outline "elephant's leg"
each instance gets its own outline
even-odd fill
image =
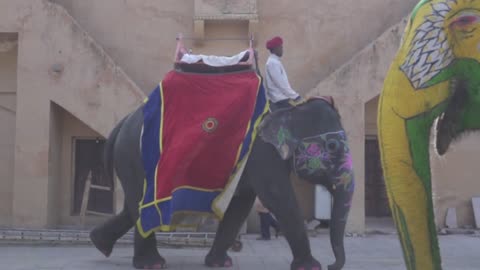
[[[219,224],[213,244],[205,259],[205,265],[212,267],[228,267],[232,266],[232,259],[227,255],[227,251],[233,244],[239,232],[242,225],[246,219],[253,205],[255,198],[254,192],[250,189],[244,189],[239,192],[239,194],[233,197],[222,220]],[[240,180],[244,182],[244,179]]]
[[[135,113],[132,118],[126,121],[124,125],[126,129],[119,133],[116,144],[115,153],[115,168],[125,193],[125,202],[129,215],[134,222],[138,221],[139,215],[139,204],[143,195],[143,186],[145,176],[138,145],[139,128],[140,124],[137,123],[141,121],[141,114]],[[155,234],[151,233],[148,237],[144,238],[139,234],[135,225],[133,266],[138,269],[160,269],[166,267],[166,261],[158,252],[156,243]],[[129,121],[136,122],[137,126],[132,125]]]
[[[148,237],[144,238],[140,235],[137,228],[135,226],[134,247],[134,251],[133,266],[138,269],[161,269],[166,268],[166,260],[158,253],[156,240],[155,233],[151,233]]]
[[[134,249],[133,266],[138,269],[161,269],[166,268],[166,261],[159,253],[157,249],[157,244],[155,236],[155,233],[151,233],[148,237],[144,238],[139,234],[137,226],[135,226],[134,243]],[[142,194],[137,188],[141,185],[133,187],[124,185],[124,190],[128,190],[128,191],[125,197],[127,204],[128,212],[134,221],[138,220],[139,216],[138,203],[141,198]],[[134,173],[132,171],[132,176]]]
[[[298,270],[302,269],[307,270],[321,270],[321,264],[312,256],[309,241],[303,220],[290,179],[290,167],[287,161],[282,160],[273,147],[259,140],[258,140],[255,145],[250,158],[248,168],[253,180],[251,183],[260,200],[275,216],[279,224],[280,229],[283,233],[291,249],[293,257],[293,261],[291,265],[291,269]]]
[[[155,233],[151,233],[148,237],[144,238],[140,235],[136,226],[135,225],[134,244],[134,249],[133,266],[138,269],[162,269],[166,267],[166,260],[158,253],[156,241]],[[140,189],[141,185],[136,185],[132,186],[135,182],[130,182],[126,183],[122,182],[123,188],[127,191],[125,195],[126,205],[126,209],[128,209],[128,215],[132,221],[138,220],[139,216],[138,203],[141,199],[142,193]],[[135,177],[134,169],[128,173],[133,177],[128,179],[133,179],[138,180],[142,178]],[[119,168],[119,172],[124,170]],[[125,170],[129,170],[128,166]]]
[[[125,205],[121,213],[111,218],[104,223],[94,228],[90,233],[90,238],[95,247],[107,257],[109,257],[113,249],[115,242],[132,228],[134,224],[134,221],[131,217]]]

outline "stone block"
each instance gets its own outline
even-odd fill
[[[447,209],[446,222],[446,226],[451,229],[455,229],[458,228],[457,217],[456,213],[456,209],[454,208],[449,208]]]
[[[476,197],[472,198],[472,203],[474,215],[475,222],[476,224],[476,228],[479,229],[480,229],[480,197]]]
[[[314,230],[320,225],[320,221],[317,220],[313,220],[311,221],[306,224],[308,230]]]

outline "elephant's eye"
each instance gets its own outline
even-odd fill
[[[463,15],[465,16],[461,16],[453,21],[450,26],[454,28],[463,28],[467,27],[476,22],[479,20],[479,17],[474,15]]]
[[[326,147],[329,152],[334,152],[338,151],[340,144],[338,140],[333,139],[329,139],[326,143]]]

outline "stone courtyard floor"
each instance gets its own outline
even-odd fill
[[[116,247],[110,258],[104,258],[92,245],[69,245],[7,244],[0,242],[0,269],[5,270],[80,270],[93,269],[104,270],[111,269],[119,270],[134,269],[131,265],[132,246],[128,244],[123,244]],[[368,235],[361,237],[346,237],[347,263],[344,270],[402,270],[406,269],[403,263],[400,246],[396,235]],[[239,252],[229,252],[234,261],[234,266],[229,269],[258,270],[262,269],[288,270],[291,260],[291,254],[286,241],[282,237],[268,241],[255,241],[256,235],[247,235],[242,237],[244,248]],[[443,261],[444,270],[480,270],[480,237],[476,235],[444,235],[439,237]],[[208,248],[165,248],[159,247],[160,252],[167,260],[169,270],[210,269],[203,266],[203,260]],[[333,262],[333,255],[330,248],[328,236],[324,234],[310,238],[314,255],[322,264],[324,270],[328,264]]]

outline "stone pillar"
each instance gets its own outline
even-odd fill
[[[48,226],[49,222],[48,217],[49,185],[49,114],[50,110],[49,101],[40,97],[42,93],[33,91],[19,87],[17,97],[16,133],[15,142],[15,159],[13,197],[13,226],[20,228],[44,228]]]
[[[51,81],[44,78],[48,75],[50,63],[44,59],[43,51],[39,52],[42,48],[41,43],[40,32],[33,30],[35,25],[42,25],[43,21],[38,16],[34,16],[31,20],[27,22],[21,36],[23,36],[19,43],[17,83],[17,103],[14,160],[14,170],[13,201],[12,206],[13,226],[19,228],[45,228],[54,222],[49,215],[49,200],[52,204],[54,200],[49,199],[50,191],[54,189],[49,185],[51,176],[49,160],[50,142],[50,91],[52,87]]]

